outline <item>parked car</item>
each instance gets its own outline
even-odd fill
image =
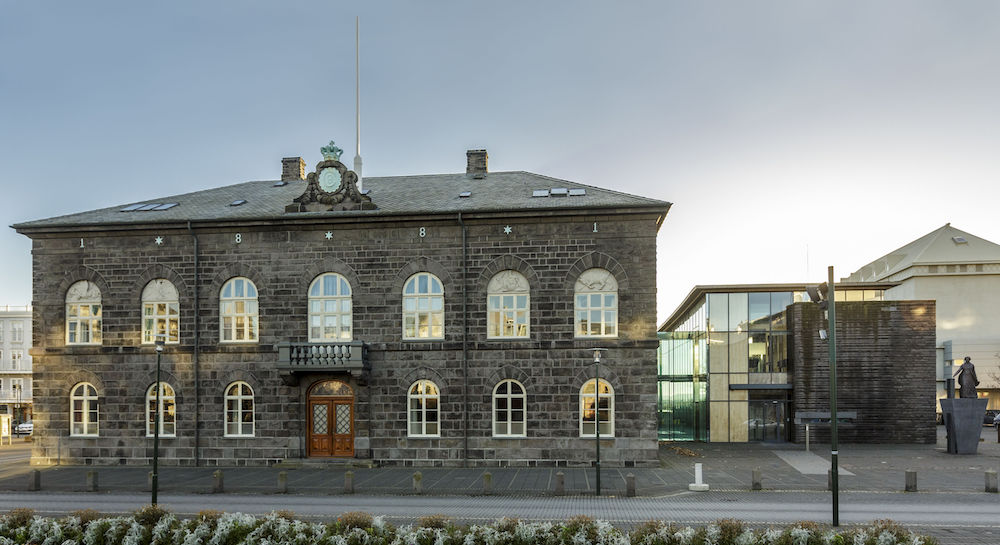
[[[1000,414],[1000,410],[986,410],[984,418],[984,425],[991,425],[995,422],[995,418]]]
[[[999,431],[1000,431],[1000,413],[998,413],[994,418],[993,423],[994,427]]]
[[[28,435],[32,434],[33,430],[33,421],[29,421],[18,424],[15,429],[15,433],[19,435]]]

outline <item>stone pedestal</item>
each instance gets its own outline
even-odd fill
[[[941,399],[940,402],[949,438],[948,452],[956,454],[976,454],[978,449],[983,426],[983,420],[988,400],[984,398],[957,398],[953,399]]]

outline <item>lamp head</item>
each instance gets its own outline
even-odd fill
[[[602,353],[607,351],[607,349],[603,348],[593,348],[594,356],[594,363],[600,363],[601,359]]]
[[[156,340],[155,343],[155,348],[158,353],[164,352],[163,351],[165,343],[163,340]]]

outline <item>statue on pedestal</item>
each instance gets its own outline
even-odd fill
[[[971,361],[971,357],[966,356],[963,363],[953,376],[958,377],[959,393],[959,398],[978,398],[976,387],[980,385],[975,372],[975,367]]]

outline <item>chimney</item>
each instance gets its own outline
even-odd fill
[[[292,180],[301,180],[305,179],[305,161],[300,157],[282,158],[282,169],[281,180],[287,181]]]
[[[488,157],[487,150],[483,149],[479,150],[467,150],[467,167],[466,176],[476,179],[481,179],[486,177],[487,173],[487,169]]]

